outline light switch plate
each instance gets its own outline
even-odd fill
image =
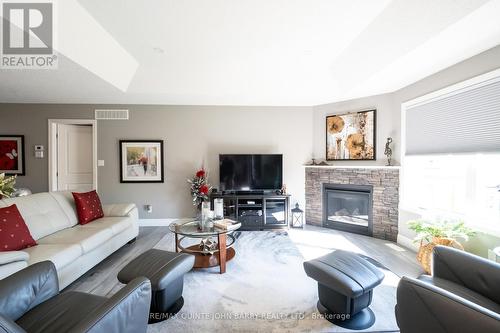
[[[105,161],[103,160],[98,160],[97,163],[98,166],[104,166],[105,165]]]

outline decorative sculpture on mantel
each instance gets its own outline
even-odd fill
[[[387,166],[392,166],[392,149],[390,146],[393,141],[394,140],[390,137],[388,137],[386,143],[385,148],[384,155],[386,155],[387,159]]]

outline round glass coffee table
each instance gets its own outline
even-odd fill
[[[170,224],[168,229],[175,234],[175,244],[176,252],[182,252],[191,254],[195,256],[195,261],[194,268],[204,268],[220,266],[220,274],[226,273],[226,263],[235,257],[235,251],[233,247],[235,240],[233,233],[236,229],[230,230],[226,230],[215,227],[208,227],[200,230],[198,220],[189,219],[187,220],[178,220]],[[200,243],[188,246],[183,244],[187,242],[187,239],[201,239]]]

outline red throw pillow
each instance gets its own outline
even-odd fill
[[[16,251],[33,246],[38,245],[32,237],[29,230],[16,205],[14,204],[4,208],[0,208],[0,251]]]
[[[104,215],[100,199],[96,191],[94,190],[89,192],[83,193],[78,193],[72,192],[74,199],[79,220],[79,224],[83,225],[88,223],[96,219],[102,218]]]

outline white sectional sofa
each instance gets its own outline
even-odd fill
[[[16,204],[28,227],[32,236],[39,245],[19,251],[0,252],[0,280],[30,265],[41,261],[50,260],[55,264],[58,275],[60,289],[63,289],[94,266],[138,235],[138,212],[135,204],[125,204],[103,205],[104,217],[84,225],[79,225],[75,206],[71,191],[40,193],[18,198],[11,198],[0,200],[0,208]]]

